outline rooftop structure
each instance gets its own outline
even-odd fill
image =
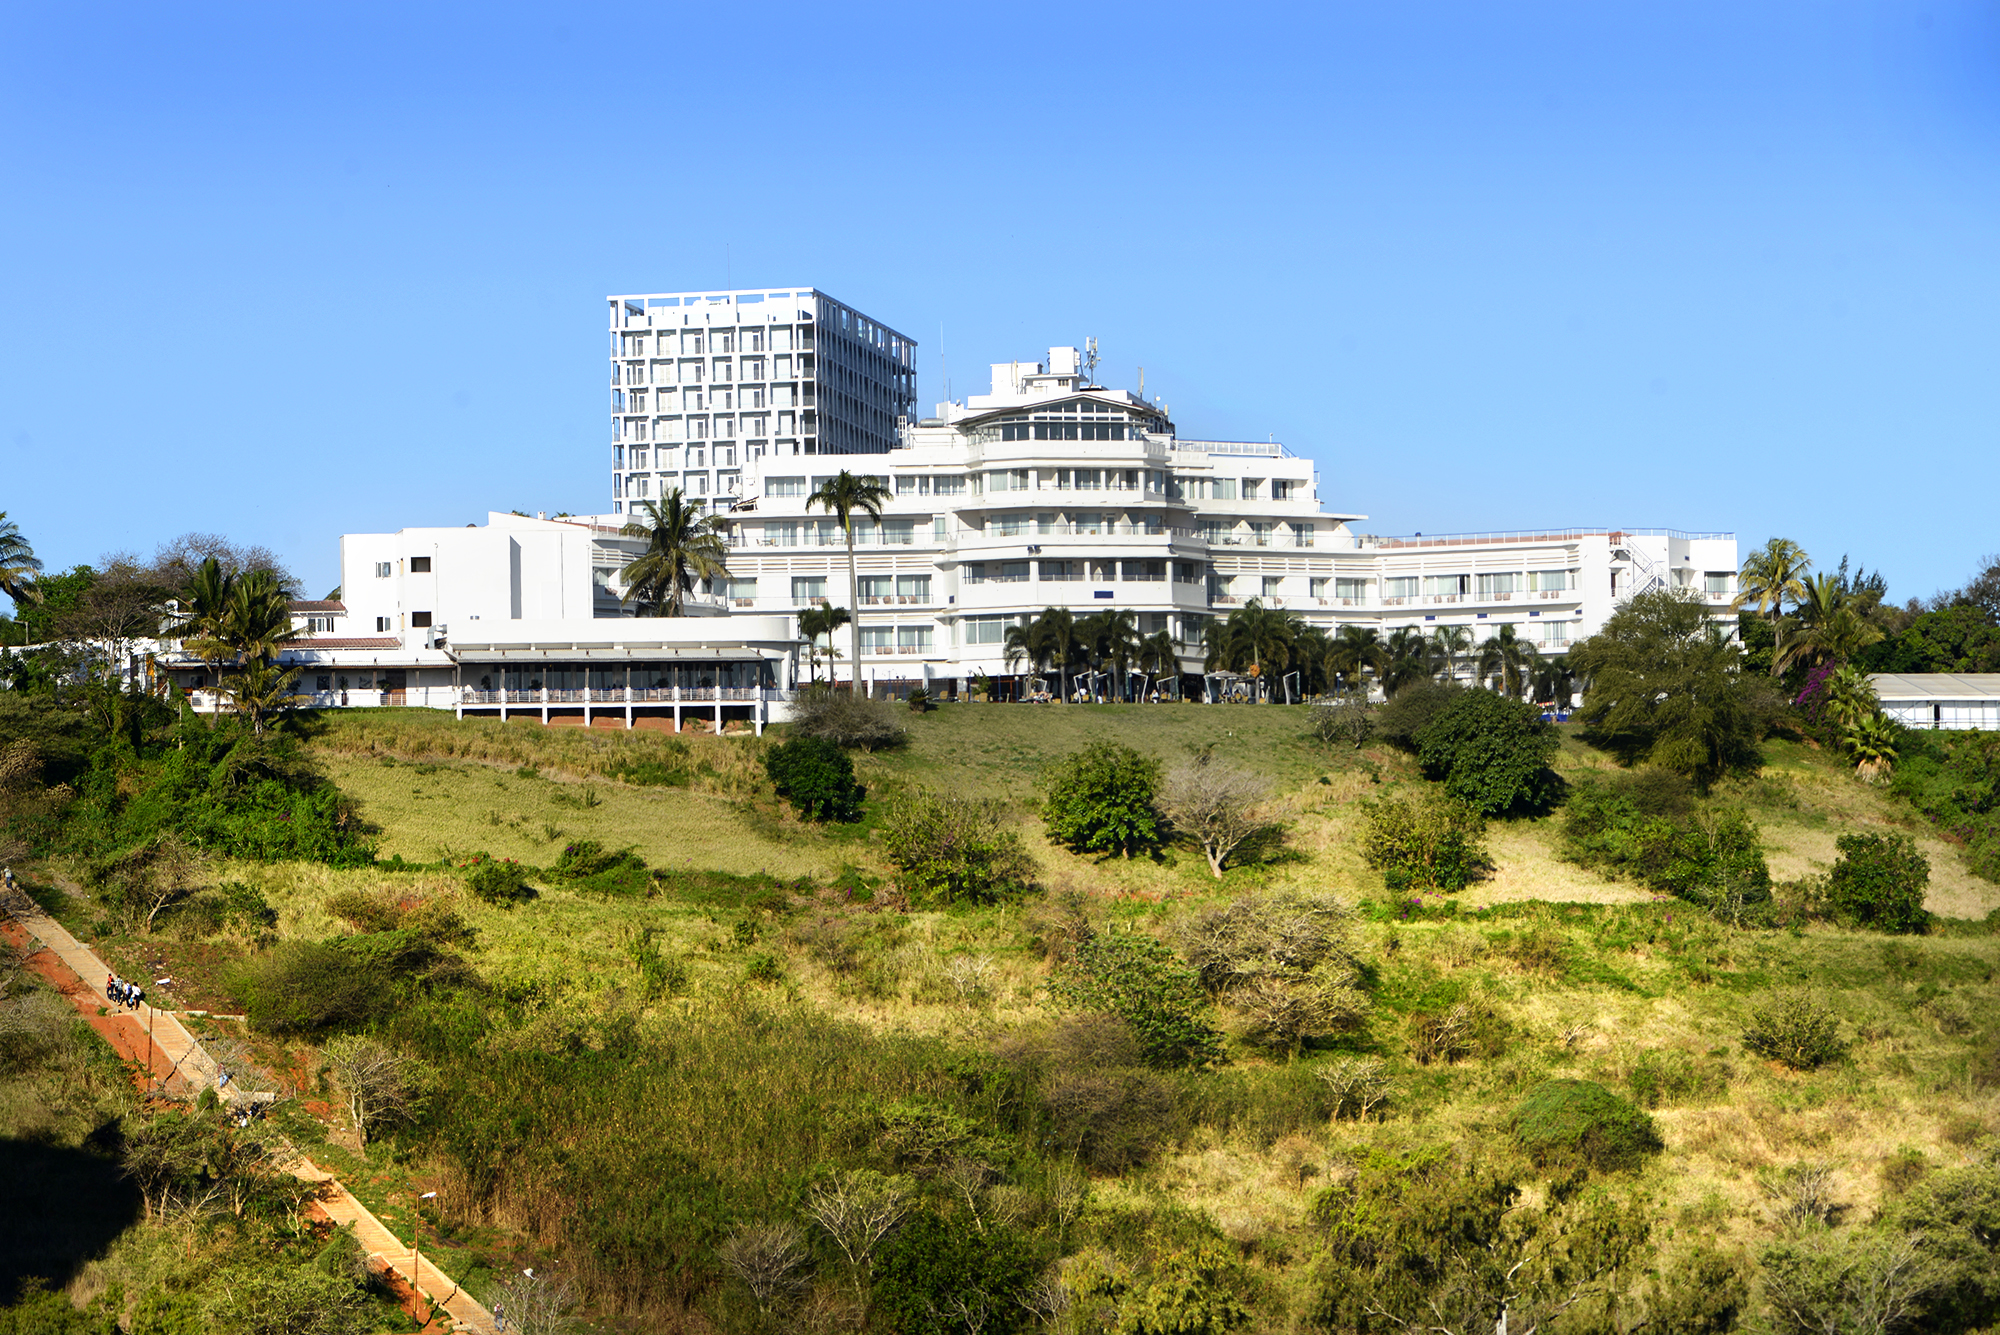
[[[1870,678],[1885,716],[1909,728],[2000,731],[2000,674],[1872,674]]]

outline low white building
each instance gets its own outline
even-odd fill
[[[1923,674],[1871,674],[1870,678],[1885,716],[1907,727],[1925,729],[2000,731],[2000,674]]]

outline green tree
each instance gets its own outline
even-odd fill
[[[1068,1011],[1114,1015],[1131,1030],[1148,1065],[1169,1068],[1207,1065],[1221,1057],[1221,1037],[1210,1020],[1212,1008],[1197,971],[1178,958],[1170,948],[1149,936],[1121,933],[1094,933],[1077,945],[1068,964],[1049,985],[1056,1002]]]
[[[1339,627],[1328,642],[1324,659],[1325,669],[1330,679],[1338,679],[1348,684],[1364,684],[1364,674],[1371,672],[1380,677],[1389,661],[1389,652],[1376,629],[1349,625]]]
[[[1486,866],[1485,821],[1478,811],[1442,795],[1425,795],[1414,798],[1392,797],[1364,805],[1363,856],[1370,866],[1382,872],[1388,890],[1461,890]]]
[[[5,593],[14,603],[18,612],[23,606],[34,601],[35,582],[43,568],[30,543],[4,511],[0,511],[0,593]]]
[[[1532,705],[1483,690],[1457,691],[1437,714],[1415,734],[1419,762],[1428,778],[1442,782],[1447,795],[1487,815],[1526,814],[1548,810],[1560,797],[1563,785],[1550,766],[1559,746],[1553,729]]]
[[[1137,659],[1139,669],[1151,682],[1161,677],[1177,673],[1179,665],[1178,651],[1168,630],[1161,630],[1144,639],[1140,647]]]
[[[1480,646],[1479,670],[1483,678],[1500,677],[1500,694],[1512,700],[1522,699],[1539,657],[1539,651],[1533,643],[1520,637],[1514,624],[1503,624],[1494,635]]]
[[[1731,606],[1739,611],[1746,605],[1754,605],[1760,614],[1767,613],[1775,635],[1780,627],[1785,601],[1802,601],[1805,595],[1804,579],[1811,568],[1811,558],[1791,539],[1773,537],[1761,548],[1745,559],[1739,577],[1739,591]],[[1772,676],[1781,671],[1774,662]]]
[[[856,513],[862,513],[879,523],[883,507],[893,494],[881,478],[870,475],[857,475],[843,468],[838,474],[825,480],[806,500],[806,511],[818,507],[836,518],[844,534],[849,577],[849,587],[858,607],[859,588],[854,545],[854,521]],[[861,647],[858,618],[850,621],[851,643],[851,669],[857,695],[862,690]]]
[[[720,517],[689,503],[678,487],[668,490],[659,502],[643,501],[622,530],[622,536],[645,540],[645,550],[621,568],[620,577],[628,586],[623,601],[637,603],[640,616],[681,616],[686,595],[692,593],[698,580],[714,580],[726,574],[727,547]]]
[[[1069,670],[1081,662],[1087,652],[1080,637],[1077,620],[1068,608],[1048,607],[1025,624],[1008,628],[1003,651],[1010,665],[1025,660],[1040,673],[1054,667],[1059,675],[1059,698],[1066,704],[1069,700]]]
[[[1121,702],[1129,695],[1127,676],[1140,657],[1144,643],[1138,631],[1135,613],[1122,609],[1108,609],[1079,620],[1076,624],[1077,636],[1084,646],[1094,666],[1115,672],[1118,683],[1117,697]]]
[[[890,1329],[910,1335],[963,1335],[966,1331],[1002,1335],[1019,1329],[1027,1313],[1020,1300],[1040,1269],[1040,1258],[1026,1237],[1007,1227],[980,1232],[962,1223],[925,1212],[910,1218],[885,1246],[875,1267],[875,1307],[890,1320]]]
[[[1434,632],[1430,640],[1430,654],[1434,672],[1447,684],[1456,683],[1458,675],[1460,659],[1470,654],[1473,644],[1473,632],[1468,625],[1443,625]]]
[[[237,576],[224,568],[217,558],[210,556],[196,568],[178,594],[177,602],[164,632],[181,640],[185,649],[209,667],[219,690],[222,663],[232,656],[233,645],[230,633],[230,620],[236,599]]]
[[[1154,801],[1160,780],[1160,762],[1125,746],[1101,740],[1047,767],[1042,776],[1044,822],[1053,841],[1080,852],[1118,852],[1128,859],[1135,849],[1144,850],[1158,845],[1161,834]]]
[[[923,789],[892,804],[882,830],[887,851],[914,903],[987,903],[1027,889],[1033,883],[1035,867],[1016,833],[1006,828],[996,811],[986,804],[957,795]]]
[[[1921,932],[1929,925],[1931,916],[1924,906],[1930,871],[1929,862],[1906,834],[1848,834],[1837,837],[1838,857],[1827,881],[1826,901],[1846,922],[1893,932]]]
[[[1411,682],[1429,679],[1432,675],[1429,663],[1427,643],[1420,629],[1406,626],[1392,631],[1384,643],[1385,664],[1380,671],[1380,680],[1385,693],[1392,697]]]
[[[856,780],[851,759],[833,742],[817,737],[795,737],[764,752],[763,764],[777,794],[790,800],[803,818],[849,822],[859,819],[863,791]]]
[[[809,667],[813,680],[817,681],[817,667],[820,655],[824,654],[828,663],[830,681],[834,675],[833,664],[838,652],[832,644],[832,636],[843,626],[848,624],[852,619],[849,609],[827,605],[814,605],[801,610],[798,617],[800,634],[807,640],[809,655]],[[823,649],[819,642],[823,636],[826,641]]]
[[[1639,595],[1618,607],[1601,632],[1578,643],[1568,655],[1572,667],[1589,682],[1581,715],[1593,738],[1630,762],[1642,759],[1693,778],[1703,787],[1727,770],[1755,764],[1759,726],[1741,669],[1742,651],[1711,621],[1701,596],[1690,591],[1662,589]]]

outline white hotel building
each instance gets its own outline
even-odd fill
[[[1142,635],[1166,630],[1181,648],[1184,692],[1201,695],[1203,625],[1256,598],[1320,627],[1469,628],[1476,644],[1504,627],[1556,654],[1601,627],[1619,600],[1662,585],[1696,591],[1724,620],[1737,587],[1734,535],[1603,527],[1453,535],[1375,536],[1356,527],[1365,516],[1323,509],[1316,468],[1279,443],[1181,439],[1164,405],[1094,382],[1076,348],[1052,348],[1046,361],[995,363],[989,392],[914,419],[914,342],[814,289],[620,296],[611,299],[612,513],[588,518],[490,515],[486,525],[343,537],[341,600],[299,609],[310,634],[285,656],[305,669],[302,687],[321,705],[412,704],[598,726],[761,725],[778,717],[802,672],[797,613],[820,602],[854,611],[863,641],[859,676],[874,689],[961,694],[975,676],[1019,677],[1003,653],[1006,630],[1049,607],[1130,610]],[[688,618],[632,620],[618,572],[641,545],[618,532],[636,505],[678,487],[725,518],[729,578],[688,600]],[[880,521],[856,519],[858,587],[849,587],[844,536],[832,516],[805,508],[811,490],[842,468],[878,476],[893,490]],[[174,670],[192,686],[202,667],[181,661]]]

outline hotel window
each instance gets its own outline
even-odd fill
[[[1533,592],[1546,592],[1565,591],[1574,588],[1573,572],[1566,570],[1527,571],[1527,590]]]
[[[389,578],[393,572],[393,562],[376,562],[374,568],[376,578]]]
[[[893,647],[894,628],[885,626],[864,626],[859,630],[863,652],[885,652]]]
[[[897,576],[897,598],[908,601],[926,603],[930,601],[930,590],[931,578],[928,574]]]
[[[929,652],[932,646],[932,626],[904,626],[897,629],[898,647],[905,652]]]
[[[1312,577],[1309,581],[1309,592],[1311,596],[1322,599],[1327,596],[1328,579],[1321,577]]]
[[[1268,599],[1275,598],[1281,595],[1282,577],[1270,576],[1262,576],[1261,581],[1261,597]]]
[[[1383,580],[1385,597],[1394,598],[1407,598],[1419,596],[1419,579],[1415,577],[1390,577]]]
[[[1518,590],[1519,575],[1509,572],[1503,573],[1482,573],[1477,576],[1477,595],[1483,598],[1505,595],[1510,595]]]
[[[1726,572],[1706,572],[1704,577],[1705,591],[1712,596],[1726,595],[1729,591],[1730,573]]]
[[[412,628],[429,628],[432,624],[432,613],[428,611],[417,611],[410,614],[410,623]]]
[[[821,576],[803,577],[795,575],[792,579],[792,598],[795,603],[803,603],[809,601],[826,599],[827,578]]]
[[[1004,643],[1011,618],[999,616],[971,617],[965,620],[964,642],[969,645],[996,645]]]
[[[806,495],[806,479],[801,476],[767,478],[766,493],[773,497],[802,497]]]
[[[391,629],[390,618],[385,616],[379,616],[375,618],[375,628],[377,632],[386,632]]]
[[[968,562],[962,568],[962,581],[967,584],[976,584],[986,582],[986,566],[984,562]]]
[[[409,561],[410,573],[432,573],[432,557],[412,557]]]
[[[1335,582],[1336,596],[1346,599],[1362,600],[1366,595],[1366,580],[1358,578],[1338,578]]]
[[[727,359],[718,358],[713,363],[713,380],[719,383],[729,382],[731,378],[731,362]]]
[[[1427,596],[1456,596],[1468,592],[1469,577],[1465,575],[1448,575],[1444,576],[1423,576],[1423,593]]]
[[[1220,500],[1237,500],[1237,480],[1232,478],[1214,478],[1211,483],[1211,499]]]

